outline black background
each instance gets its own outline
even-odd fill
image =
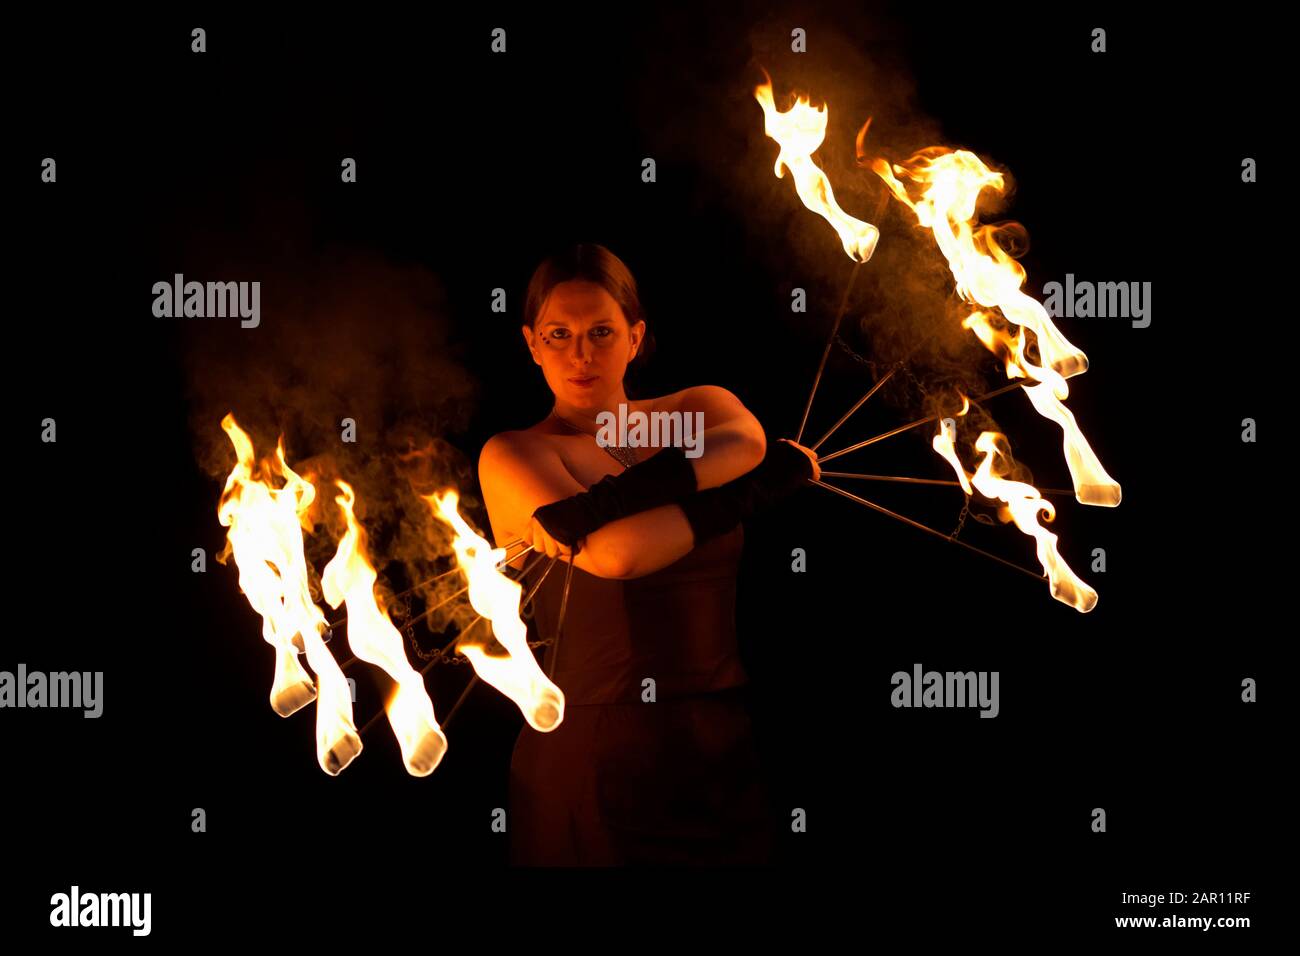
[[[8,179],[17,195],[6,396],[16,422],[7,479],[10,622],[0,668],[105,671],[104,717],[52,710],[3,712],[7,934],[48,929],[49,895],[69,888],[152,891],[156,939],[197,928],[220,937],[287,914],[298,932],[469,921],[462,906],[542,908],[544,927],[579,916],[596,890],[648,915],[702,903],[727,925],[761,917],[724,903],[728,886],[775,897],[781,914],[850,920],[859,932],[1062,933],[1112,932],[1121,892],[1250,890],[1253,903],[1207,915],[1252,915],[1259,935],[1276,844],[1283,573],[1290,565],[1284,474],[1262,460],[1279,435],[1280,358],[1295,351],[1284,312],[1291,278],[1277,251],[1283,171],[1270,161],[1282,114],[1268,22],[1141,21],[1122,11],[962,13],[911,7],[750,7],[459,14],[231,19],[200,14],[115,22],[43,20],[16,25],[11,41],[21,57]],[[808,833],[783,835],[771,873],[610,880],[503,873],[506,839],[488,828],[490,809],[502,805],[518,710],[488,689],[476,692],[457,721],[448,758],[432,778],[408,778],[387,736],[335,780],[316,767],[310,717],[281,720],[265,705],[272,658],[229,566],[191,574],[190,549],[221,550],[217,482],[200,465],[191,428],[193,356],[245,348],[278,319],[264,304],[263,324],[153,319],[149,286],[175,272],[233,278],[290,273],[310,285],[336,249],[363,255],[436,289],[428,311],[341,316],[383,342],[399,322],[438,321],[445,360],[466,371],[472,390],[447,421],[429,423],[472,462],[489,435],[536,422],[550,404],[516,329],[524,285],[541,255],[566,239],[603,242],[636,274],[659,344],[641,395],[707,382],[731,388],[776,437],[792,436],[850,266],[829,228],[770,173],[775,151],[751,92],[768,68],[780,97],[796,85],[830,104],[833,179],[847,211],[870,220],[880,188],[844,158],[874,96],[853,71],[865,60],[889,64],[916,84],[914,106],[942,138],[901,144],[965,146],[1007,167],[1018,185],[1005,213],[1028,227],[1030,292],[1054,277],[1153,283],[1152,326],[1102,319],[1057,322],[1093,363],[1071,386],[1070,406],[1125,498],[1117,510],[1058,503],[1062,554],[1102,596],[1087,616],[1052,601],[1045,586],[813,488],[747,527],[737,618],[773,805],[807,810]],[[918,662],[928,669],[1001,671],[1001,715],[891,708],[889,676]],[[990,408],[1042,485],[1068,483],[1056,435],[1014,394]],[[957,491],[858,485],[851,489],[948,532],[961,508]],[[834,354],[808,427],[817,436],[872,383],[866,368]],[[945,477],[917,433],[835,463],[879,472]],[[1032,567],[1032,544],[1012,527],[967,524],[962,538]],[[838,447],[905,421],[909,408],[884,400],[866,407],[826,447]],[[856,299],[844,334],[862,352],[872,350],[866,306]],[[441,712],[463,675],[430,680]],[[792,26],[809,29],[808,54],[785,53]],[[338,183],[339,157],[358,158],[359,183]],[[911,224],[891,207],[880,246]],[[791,286],[808,289],[808,314],[789,314]],[[1242,157],[1260,161],[1261,183],[1240,183]],[[42,157],[58,158],[58,184],[38,182]],[[489,30],[507,28],[508,54],[489,53]],[[1109,30],[1108,53],[1087,52],[1095,25]],[[56,418],[59,442],[41,444],[36,422]],[[208,28],[208,53],[189,52],[192,26]],[[1261,702],[1241,703],[1242,678],[1259,680]],[[1259,444],[1240,442],[1242,418],[1260,422]],[[493,287],[507,289],[509,315],[489,311]],[[808,573],[790,573],[793,547],[807,549]],[[206,808],[208,833],[190,833],[192,808]],[[1108,571],[1089,572],[1091,548],[1106,548]],[[1090,832],[1091,808],[1107,809],[1108,832]],[[640,181],[644,156],[657,157],[657,183]],[[394,370],[366,365],[356,374],[378,381]],[[379,707],[363,687],[359,721]]]

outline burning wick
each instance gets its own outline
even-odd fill
[[[453,489],[442,494],[425,496],[426,501],[455,531],[453,546],[469,580],[469,600],[475,610],[490,621],[493,634],[508,654],[504,657],[488,653],[483,646],[462,643],[459,652],[469,659],[477,675],[516,703],[528,724],[538,731],[550,731],[563,720],[564,694],[541,670],[527,642],[527,627],[519,617],[522,586],[503,573],[499,566],[501,549],[495,549],[464,520],[457,508],[459,496]]]
[[[259,474],[251,439],[237,424],[232,414],[227,414],[221,423],[236,451],[237,461],[228,478],[218,509],[219,522],[230,529],[227,540],[240,572],[240,586],[252,606],[263,618],[263,638],[276,649],[276,672],[269,702],[276,713],[286,718],[313,700],[317,702],[316,738],[318,763],[327,774],[337,775],[360,753],[362,745],[352,720],[351,696],[345,678],[321,636],[326,627],[324,616],[311,598],[302,538],[304,515],[315,499],[315,487],[286,465],[282,439],[277,445],[275,459],[264,462]],[[309,679],[296,658],[303,651],[317,679]],[[284,487],[272,487],[271,478],[283,477]]]
[[[393,731],[398,740],[408,773],[414,776],[427,776],[438,766],[447,749],[447,741],[440,729],[421,675],[417,673],[406,658],[401,637],[386,613],[379,609],[373,592],[377,574],[364,553],[364,533],[354,514],[355,495],[347,482],[338,479],[336,483],[343,493],[334,500],[342,509],[348,528],[340,540],[336,554],[322,572],[321,586],[326,602],[334,609],[346,601],[348,609],[348,641],[355,657],[382,668],[398,685],[386,708]]]
[[[854,262],[807,400],[795,442],[800,444],[815,395],[821,381],[832,344],[847,308],[850,294],[860,266],[872,257],[880,236],[876,226],[848,215],[836,202],[831,184],[825,173],[810,157],[824,141],[829,115],[827,107],[814,108],[807,97],[800,96],[789,110],[777,111],[771,80],[768,76],[766,83],[755,88],[754,94],[763,111],[765,133],[780,146],[774,167],[775,176],[782,179],[789,170],[800,199],[807,208],[826,219],[836,230],[846,255]],[[864,127],[857,140],[860,149]]]

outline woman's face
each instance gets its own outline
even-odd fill
[[[557,398],[577,408],[603,409],[606,400],[621,393],[625,370],[641,344],[645,323],[640,321],[630,326],[622,309],[603,287],[585,280],[571,280],[555,285],[533,327],[523,326],[524,335],[535,362],[541,366],[547,383]]]

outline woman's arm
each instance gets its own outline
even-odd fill
[[[552,447],[523,433],[505,433],[488,440],[479,459],[479,478],[496,542],[522,537],[533,540],[532,514],[537,508],[585,490],[569,473]],[[613,521],[584,538],[573,565],[602,578],[629,578],[644,575],[673,563],[694,548],[693,533],[681,509],[671,504]],[[521,565],[530,557],[527,553],[511,564]]]
[[[579,552],[578,567],[584,552],[605,572],[599,576],[617,579],[636,578],[664,568],[685,556],[695,547],[693,531],[681,507],[675,504],[661,506],[613,521],[584,538],[584,549]]]
[[[714,534],[742,519],[753,510],[787,493],[805,479],[797,476],[807,471],[812,479],[819,479],[821,474],[815,452],[783,438],[772,454],[739,481],[729,482],[726,487],[695,493],[678,504],[664,505],[612,521],[587,536],[583,542],[596,564],[604,569],[604,577],[627,579],[649,574],[675,562],[696,547],[696,528],[707,537],[712,525]],[[797,455],[783,448],[785,442],[809,459],[805,467],[792,472],[793,461],[802,461]],[[705,502],[712,495],[716,500]]]
[[[492,437],[484,446],[478,464],[479,479],[495,542],[502,543],[520,538],[534,541],[531,526],[533,512],[539,507],[584,491],[583,487],[571,475],[553,448],[523,432],[505,432]],[[590,555],[580,553],[573,565],[603,577],[593,563]],[[525,553],[511,565],[521,565]]]
[[[689,388],[680,393],[678,410],[686,414],[703,411],[704,430],[698,438],[701,452],[699,457],[692,459],[698,489],[717,487],[753,469],[764,457],[766,450],[765,433],[760,423],[731,392],[718,386],[704,385]]]
[[[479,476],[496,542],[511,540],[545,541],[549,550],[569,561],[569,556],[531,516],[539,508],[587,490],[573,478],[552,446],[523,431],[495,435],[485,446],[479,460]],[[690,552],[695,544],[692,528],[680,506],[664,505],[609,522],[583,539],[573,565],[600,577],[621,579],[638,577],[666,567]],[[701,455],[691,460],[698,490],[716,488],[752,470],[765,458],[767,438],[760,423],[729,390],[706,384],[679,392],[675,410],[688,414],[703,412],[704,431],[697,435]]]

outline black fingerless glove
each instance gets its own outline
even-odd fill
[[[705,540],[727,532],[759,510],[767,507],[795,490],[813,477],[812,461],[801,451],[788,442],[780,441],[769,444],[764,460],[749,472],[721,486],[700,491],[679,502],[693,531],[696,547]]]
[[[661,450],[650,458],[627,468],[622,474],[606,476],[586,491],[538,508],[532,515],[556,541],[569,546],[608,523],[622,517],[678,501],[694,493],[697,487],[694,469],[681,448],[669,447]]]

